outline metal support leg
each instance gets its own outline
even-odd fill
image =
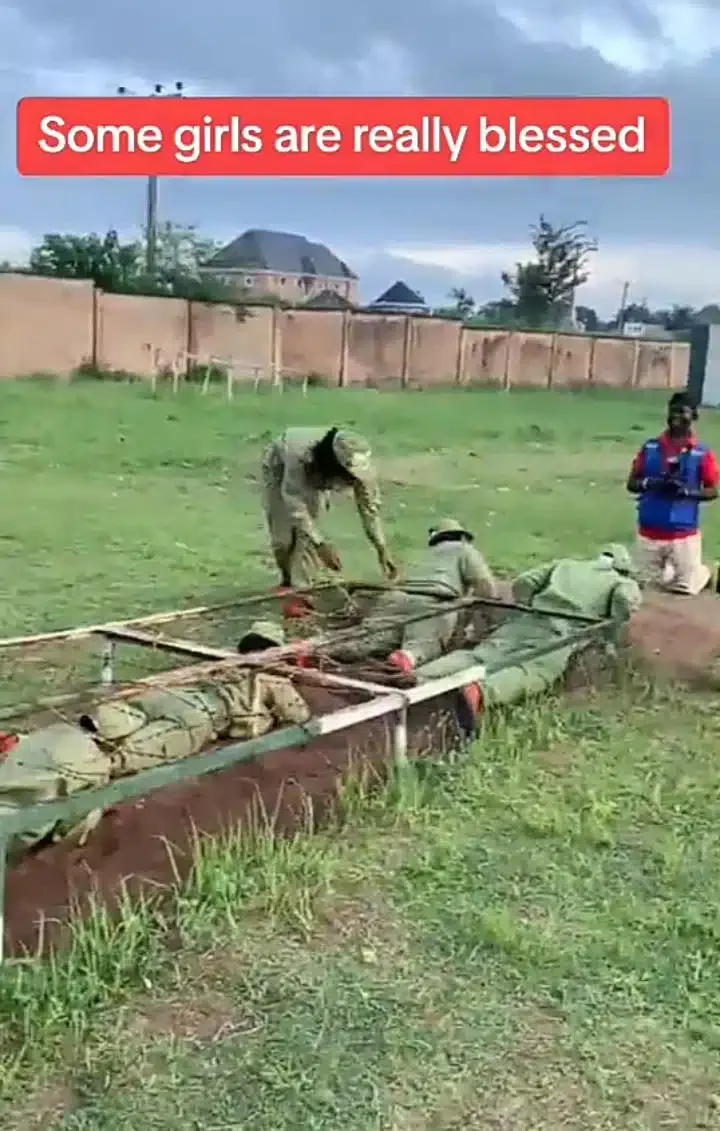
[[[393,754],[396,767],[402,767],[408,764],[408,710],[406,705],[397,713],[393,733]]]
[[[106,639],[103,644],[101,674],[101,684],[106,687],[114,684],[114,671],[115,651],[116,645],[114,641]]]
[[[0,839],[0,965],[3,964],[5,956],[5,917],[6,881],[7,864],[8,842],[6,836]]]

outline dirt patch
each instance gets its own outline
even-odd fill
[[[691,598],[648,591],[644,605],[633,619],[631,626],[631,640],[637,654],[650,668],[666,677],[704,688],[720,686],[720,596],[710,591]]]
[[[45,1131],[60,1126],[65,1116],[71,1113],[75,1105],[75,1098],[71,1087],[63,1082],[56,1080],[45,1084],[28,1096],[26,1101],[8,1117],[10,1122],[4,1124],[4,1131]]]
[[[302,749],[281,750],[257,762],[240,764],[123,804],[109,811],[84,848],[62,841],[30,854],[9,869],[7,880],[5,935],[6,953],[46,952],[65,939],[71,907],[83,908],[93,895],[112,907],[124,890],[131,896],[159,894],[189,870],[194,839],[197,833],[213,836],[253,818],[259,811],[275,816],[275,827],[280,834],[296,830],[306,819],[309,799],[315,824],[323,823],[336,798],[338,782],[350,766],[363,759],[380,770],[386,765],[391,746],[390,724],[382,718],[315,742]],[[410,752],[419,757],[454,743],[457,737],[449,696],[411,709],[408,724]],[[325,713],[349,704],[348,694],[307,686],[303,690],[314,712]]]
[[[145,1005],[142,1011],[133,1016],[131,1037],[138,1038],[166,1037],[190,1042],[213,1043],[241,1033],[247,1035],[259,1030],[262,1024],[260,1018],[248,1013],[245,1017],[237,1004],[220,992],[202,994],[199,998],[193,995],[192,1001],[168,1001],[155,1003],[149,1007]]]

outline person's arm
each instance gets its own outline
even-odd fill
[[[277,724],[303,725],[309,721],[312,713],[308,705],[291,681],[287,678],[260,673],[258,677],[262,682],[262,698],[263,704],[272,715]]]
[[[619,621],[627,621],[642,605],[642,592],[637,582],[630,578],[626,578],[619,582],[615,587],[613,591],[610,606],[610,616]]]
[[[323,544],[323,539],[310,512],[305,495],[307,488],[307,481],[306,472],[301,458],[295,452],[286,452],[281,487],[282,498],[293,526],[316,546]]]
[[[720,467],[713,451],[707,450],[704,454],[701,469],[701,486],[696,495],[697,501],[702,502],[714,501],[718,497],[720,484]]]
[[[472,544],[467,544],[460,558],[459,564],[461,579],[468,595],[494,600],[499,597],[498,587],[494,577],[483,555]]]
[[[644,447],[636,455],[633,461],[626,486],[628,492],[637,495],[642,494],[647,488],[648,484],[645,474],[645,470],[646,460]]]
[[[380,514],[381,510],[381,495],[377,481],[374,477],[366,480],[355,479],[353,485],[353,492],[358,513],[365,534],[368,540],[378,552],[386,550],[386,539]]]
[[[367,478],[354,480],[353,490],[357,509],[366,537],[376,550],[381,569],[386,579],[392,582],[397,578],[397,568],[390,556],[380,515],[381,505],[381,496],[377,480],[372,472]]]
[[[543,565],[526,571],[519,575],[512,583],[512,591],[513,599],[516,603],[530,605],[535,595],[545,588],[550,579],[554,566]]]

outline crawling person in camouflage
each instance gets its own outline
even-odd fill
[[[602,549],[599,555],[591,559],[562,559],[525,571],[514,580],[512,590],[514,601],[546,615],[523,611],[512,612],[501,626],[474,648],[458,649],[444,657],[424,665],[416,672],[419,683],[441,678],[477,664],[484,664],[490,669],[481,689],[477,684],[466,687],[460,695],[458,705],[463,715],[463,728],[471,732],[477,715],[484,706],[511,705],[523,698],[543,693],[565,674],[571,659],[583,645],[576,643],[563,643],[581,626],[566,618],[568,614],[596,620],[611,619],[619,625],[626,624],[641,605],[642,596],[631,554],[622,544],[611,544]],[[533,659],[517,660],[526,650],[548,646],[552,650]]]
[[[321,566],[338,573],[341,569],[341,560],[335,548],[325,539],[317,524],[321,511],[329,508],[330,492],[352,490],[365,535],[376,551],[381,570],[387,579],[394,580],[397,570],[390,557],[380,516],[381,499],[368,442],[364,437],[345,429],[308,428],[288,428],[267,447],[262,464],[263,504],[272,548],[283,588],[309,589],[314,585]]]
[[[443,609],[447,604],[472,595],[493,600],[498,596],[496,582],[482,554],[473,544],[473,535],[456,520],[448,517],[430,529],[427,547],[411,562],[406,577],[398,587],[379,594],[370,607],[362,625],[362,638],[326,649],[332,658],[343,663],[382,657],[403,672],[409,672],[419,665],[426,664],[444,655],[457,632],[461,617],[461,611]],[[437,614],[407,623],[408,619],[432,613]]]
[[[77,725],[59,722],[22,737],[0,764],[0,817],[42,802],[60,799],[83,789],[101,786],[114,779],[199,754],[207,747],[222,741],[253,739],[281,725],[302,725],[311,718],[310,708],[289,679],[245,667],[228,673],[225,679],[164,689],[151,689],[128,698],[109,698],[78,719]],[[21,838],[26,847],[42,842],[55,831],[53,824],[29,829]],[[83,840],[103,815],[96,812],[80,826]],[[244,640],[240,642],[241,651],[258,651],[257,640]]]

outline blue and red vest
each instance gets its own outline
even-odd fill
[[[692,534],[698,531],[700,506],[697,500],[692,499],[664,497],[653,492],[644,492],[638,503],[638,527],[660,532],[667,531],[668,535]],[[685,487],[692,490],[699,490],[702,485],[702,464],[707,449],[700,444],[683,450],[679,457],[677,476]],[[643,445],[644,465],[644,476],[648,478],[658,478],[663,476],[667,469],[666,457],[659,440],[652,440]]]

